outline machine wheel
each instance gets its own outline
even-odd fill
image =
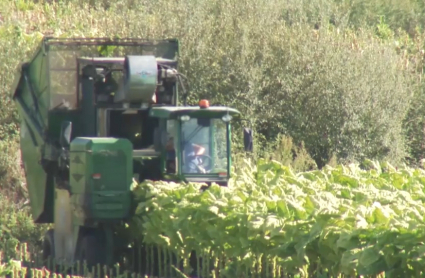
[[[96,267],[99,263],[102,269],[106,262],[106,243],[104,239],[101,235],[87,234],[81,241],[78,259],[82,264],[86,261],[88,270],[91,271],[92,267]]]
[[[52,268],[55,257],[55,253],[54,234],[54,230],[50,228],[45,234],[43,242],[43,247],[42,254],[43,264],[47,267]]]

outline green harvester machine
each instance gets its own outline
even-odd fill
[[[77,261],[86,261],[89,266],[100,264],[110,265],[116,262],[121,251],[128,243],[114,234],[114,227],[121,225],[133,215],[131,187],[133,181],[156,180],[186,182],[216,183],[225,187],[230,177],[231,161],[231,121],[241,116],[236,109],[223,106],[210,106],[208,100],[200,100],[198,106],[186,106],[185,78],[178,70],[179,42],[175,39],[161,40],[91,38],[58,38],[44,37],[32,60],[21,65],[14,86],[13,97],[20,115],[20,145],[34,223],[54,223],[54,228],[46,233],[43,245],[43,255],[45,259],[52,258],[59,264],[72,266]],[[252,151],[252,131],[246,127],[243,132],[246,151]],[[180,95],[183,105],[179,105],[179,88],[184,92]]]

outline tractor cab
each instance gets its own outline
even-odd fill
[[[149,112],[150,117],[158,118],[160,123],[160,143],[158,146],[162,156],[162,170],[164,179],[191,181],[192,182],[200,182],[226,184],[229,177],[231,162],[230,156],[231,148],[231,121],[234,116],[240,114],[236,109],[225,107],[210,107],[208,100],[201,100],[198,107],[153,107]]]

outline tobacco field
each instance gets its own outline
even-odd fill
[[[381,164],[368,161],[362,167],[355,165],[328,167],[320,171],[303,172],[296,174],[289,168],[277,162],[260,162],[254,167],[246,167],[238,173],[228,188],[215,186],[201,192],[199,184],[177,184],[157,182],[146,182],[136,187],[134,192],[140,203],[131,227],[136,236],[142,236],[146,242],[159,245],[169,251],[183,257],[194,250],[199,254],[208,254],[215,264],[224,263],[225,277],[248,277],[248,269],[262,267],[263,277],[278,277],[279,273],[299,275],[303,277],[352,277],[359,275],[374,277],[380,274],[386,277],[422,277],[423,273],[425,247],[423,243],[425,236],[424,214],[425,187],[425,171],[421,169],[403,168],[396,169],[389,164]]]

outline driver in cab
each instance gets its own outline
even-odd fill
[[[205,148],[197,144],[191,142],[187,142],[185,146],[184,150],[186,165],[186,171],[184,172],[191,173],[196,173],[201,172],[205,174],[206,170],[199,166],[202,164],[198,157],[197,156],[205,154]],[[167,155],[167,160],[171,160],[171,161],[175,158],[174,139],[173,137],[169,137],[169,139],[166,145]]]
[[[200,172],[205,173],[206,171],[202,167],[198,167],[202,164],[197,156],[202,155],[205,153],[205,148],[201,146],[191,142],[188,142],[185,146],[185,154],[186,168],[186,172],[191,173],[196,173],[200,171]]]

